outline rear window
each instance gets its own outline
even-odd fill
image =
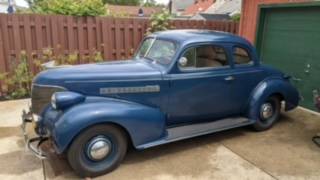
[[[252,60],[250,55],[246,49],[239,47],[234,47],[233,50],[233,55],[234,63],[235,65],[239,65],[252,64]]]

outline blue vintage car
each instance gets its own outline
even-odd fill
[[[299,95],[297,91],[290,83],[290,77],[273,68],[261,64],[254,49],[250,43],[243,38],[226,33],[206,30],[173,30],[153,34],[146,37],[141,44],[135,55],[133,60],[109,62],[56,68],[42,72],[34,79],[32,87],[32,104],[30,112],[23,114],[23,122],[22,127],[25,132],[26,123],[31,122],[35,124],[35,131],[38,136],[30,139],[26,132],[25,136],[29,148],[40,158],[44,158],[46,153],[41,150],[42,141],[51,140],[57,154],[65,154],[71,166],[80,176],[91,177],[97,176],[111,171],[117,167],[126,154],[128,145],[132,145],[137,149],[144,149],[180,140],[237,127],[250,125],[257,131],[268,130],[279,118],[282,103],[286,111],[294,109],[298,105]]]

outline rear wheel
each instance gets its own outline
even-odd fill
[[[70,147],[68,151],[68,159],[69,163],[76,173],[83,177],[95,177],[109,172],[115,169],[120,163],[124,157],[126,153],[127,149],[127,141],[125,133],[120,129],[113,125],[96,125],[86,130],[79,135],[73,142]]]
[[[272,127],[274,123],[278,120],[280,116],[281,106],[279,98],[275,96],[271,96],[264,102],[260,105],[259,109],[259,113],[258,118],[254,125],[253,126],[255,130],[259,131],[263,131],[268,129]]]

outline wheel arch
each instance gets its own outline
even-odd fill
[[[68,144],[63,150],[63,151],[59,153],[63,154],[66,153],[66,152],[77,137],[84,132],[89,129],[95,126],[104,125],[111,125],[117,128],[124,133],[125,136],[127,140],[128,145],[134,147],[132,140],[132,136],[131,138],[130,134],[126,128],[120,124],[110,121],[104,121],[106,122],[101,122],[94,124],[91,125],[82,129],[76,134],[73,136]]]
[[[247,115],[250,119],[255,120],[257,119],[258,106],[263,102],[269,97],[272,96],[276,96],[278,97],[280,101],[284,101],[285,103],[285,110],[290,110],[294,108],[298,105],[299,99],[299,95],[297,90],[287,81],[281,78],[270,78],[265,80],[258,84],[258,85],[254,90],[249,99],[249,100],[246,112]]]
[[[101,124],[112,124],[123,130],[130,139],[130,141],[134,147],[159,139],[165,135],[165,115],[158,109],[138,104],[122,102],[100,102],[96,103],[85,103],[72,108],[63,114],[56,123],[52,131],[52,136],[56,146],[57,153],[61,153],[65,151],[73,140],[83,131],[93,126]]]
[[[271,97],[269,96],[274,96],[278,98],[280,102],[285,101],[285,99],[284,95],[280,92],[276,92],[272,93],[271,95],[268,96]]]

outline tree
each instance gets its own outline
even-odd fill
[[[147,30],[147,34],[150,34],[154,32],[167,30],[173,28],[170,24],[170,20],[171,16],[170,12],[167,10],[163,9],[161,12],[153,14],[150,19],[151,21],[150,27]]]
[[[28,2],[30,6],[30,8],[33,13],[46,14],[60,14],[64,15],[83,16],[94,16],[105,15],[106,13],[106,9],[103,4],[102,0],[28,0]]]
[[[146,0],[144,4],[145,7],[153,7],[158,6],[157,2],[154,0]]]
[[[106,4],[121,5],[131,5],[136,6],[141,4],[143,0],[103,0],[103,3]]]

